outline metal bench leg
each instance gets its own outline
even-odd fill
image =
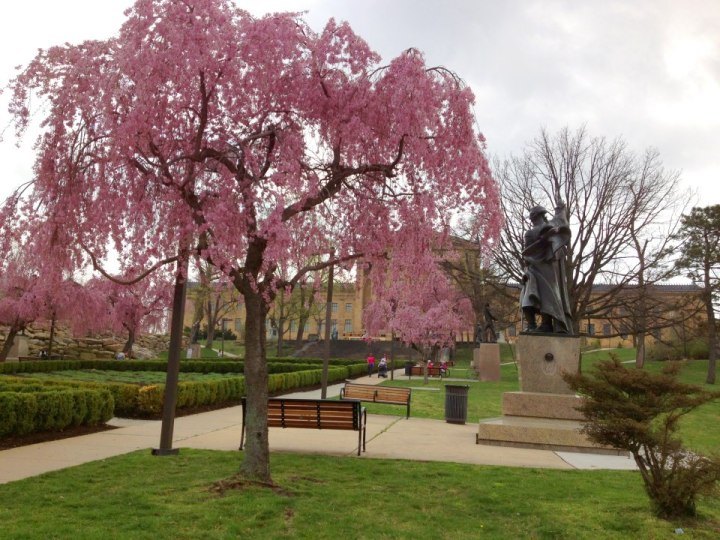
[[[366,451],[366,438],[367,418],[367,411],[364,411],[364,415],[363,436],[363,451]]]
[[[245,432],[246,402],[242,404],[242,415],[241,432],[241,436],[239,450],[243,450],[244,442]]]

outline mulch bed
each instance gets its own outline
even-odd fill
[[[50,432],[32,433],[20,436],[9,436],[0,439],[0,450],[4,450],[34,444],[84,435],[115,429],[115,427],[107,425],[99,426],[79,426],[56,432]]]

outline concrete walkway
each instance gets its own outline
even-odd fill
[[[476,444],[477,422],[459,425],[437,420],[368,414],[367,435],[367,452],[362,454],[363,459],[385,458],[495,465],[565,469],[635,469],[633,460],[626,457],[480,445]],[[143,449],[158,447],[161,421],[155,420],[112,419],[110,423],[118,429],[0,451],[0,484]],[[238,450],[240,435],[241,407],[238,406],[177,418],[174,427],[174,447],[191,448],[221,450]],[[270,451],[356,456],[357,432],[270,428]],[[320,397],[320,390],[291,394],[287,397]],[[374,376],[357,379],[358,383],[375,384],[383,381]],[[342,384],[328,386],[328,397],[338,396]],[[407,379],[401,370],[396,370],[396,380]]]

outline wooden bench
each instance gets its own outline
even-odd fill
[[[440,367],[436,366],[426,368],[428,371],[428,376],[433,376],[442,377],[447,375],[447,373],[443,373]],[[422,366],[412,366],[410,372],[410,379],[413,375],[420,376],[424,375],[423,369],[425,368]]]
[[[411,388],[378,386],[361,384],[346,381],[345,385],[340,391],[340,400],[355,399],[368,402],[389,404],[406,405],[406,418],[409,418],[410,410]]]
[[[366,411],[359,400],[345,401],[314,399],[268,398],[268,427],[323,429],[346,430],[358,431],[358,456],[366,449],[366,429],[367,419]],[[242,411],[242,425],[240,451],[244,447],[246,411],[246,397],[241,397]]]
[[[44,358],[36,356],[19,356],[18,358],[19,362],[33,362],[37,361],[56,360],[64,360],[64,355],[58,355],[54,354],[49,357]]]

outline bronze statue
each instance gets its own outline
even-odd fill
[[[476,345],[478,345],[483,342],[483,327],[481,323],[477,322],[475,326],[475,332],[474,341]]]
[[[497,319],[491,312],[489,303],[485,303],[484,310],[484,324],[477,322],[475,329],[475,343],[478,344],[485,342],[486,343],[495,343],[497,339],[494,323]]]
[[[485,303],[484,316],[485,324],[483,332],[486,343],[495,343],[497,339],[494,323],[497,319],[491,312],[489,303]]]
[[[541,206],[534,206],[528,214],[533,226],[524,234],[524,247],[522,255],[525,266],[521,296],[521,306],[526,324],[525,331],[531,333],[537,332],[548,333],[571,333],[572,322],[567,291],[567,280],[565,268],[565,248],[569,244],[571,236],[565,203],[560,201],[556,207],[554,217],[550,220],[546,219],[547,210]],[[541,318],[539,326],[536,320],[538,313]]]

